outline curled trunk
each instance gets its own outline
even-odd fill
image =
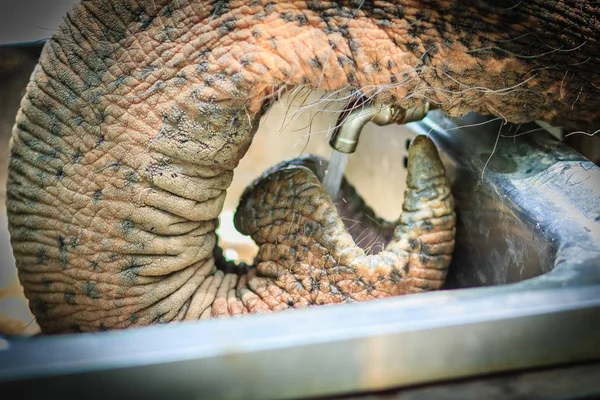
[[[515,122],[539,119],[585,126],[598,121],[598,74],[600,62],[596,54],[599,8],[596,4],[567,0],[551,2],[535,0],[499,9],[496,1],[299,1],[124,1],[90,0],[75,7],[45,48],[22,102],[13,133],[8,190],[9,229],[20,278],[40,326],[47,332],[117,328],[220,314],[277,308],[260,297],[259,289],[233,290],[241,283],[216,269],[213,252],[216,242],[214,227],[235,167],[250,145],[264,102],[279,90],[301,86],[329,91],[350,88],[379,102],[409,107],[428,99],[453,116],[472,110],[496,114]],[[411,243],[393,245],[405,249]]]

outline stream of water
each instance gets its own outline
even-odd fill
[[[343,153],[336,150],[332,150],[332,154],[323,181],[323,186],[329,194],[334,202],[337,198],[341,183],[342,178],[348,161],[348,154]]]

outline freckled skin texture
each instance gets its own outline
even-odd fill
[[[22,284],[36,318],[45,332],[93,331],[205,317],[267,311],[313,304],[360,300],[440,287],[451,248],[452,216],[441,175],[407,205],[384,251],[366,257],[347,234],[309,168],[297,166],[274,171],[272,181],[261,181],[245,196],[238,214],[238,226],[253,236],[261,246],[256,267],[247,271],[220,263],[214,230],[235,167],[248,149],[267,98],[278,91],[299,86],[330,91],[348,88],[371,98],[375,103],[409,107],[428,100],[452,116],[474,111],[498,115],[516,123],[537,119],[585,129],[596,126],[599,119],[600,61],[597,55],[600,4],[572,0],[512,2],[463,0],[385,1],[247,1],[88,0],[75,7],[44,50],[24,96],[13,133],[7,203],[12,244]],[[292,210],[305,223],[289,226],[298,232],[280,242],[276,232],[285,233],[274,221],[276,203],[294,199]],[[431,154],[431,147],[425,142],[415,144],[415,154]],[[275,203],[262,209],[253,199],[261,195]],[[416,157],[431,164],[436,165],[436,157]],[[290,180],[298,185],[281,190]],[[311,206],[315,209],[307,214],[300,211]],[[307,192],[294,192],[307,185]]]
[[[409,167],[403,212],[390,233],[390,240],[382,250],[369,255],[355,243],[355,238],[348,232],[333,203],[320,184],[323,169],[318,167],[325,162],[310,158],[285,162],[276,166],[248,188],[242,197],[235,219],[236,227],[240,232],[251,235],[259,247],[256,263],[256,278],[253,271],[249,273],[248,286],[271,309],[360,301],[440,288],[444,281],[454,245],[455,225],[454,203],[445,172],[433,143],[424,137],[417,137],[409,151]],[[362,226],[355,236],[361,236],[365,229],[378,231],[378,227],[368,228]],[[361,200],[349,197],[347,201],[361,204]],[[350,225],[352,218],[346,220]]]

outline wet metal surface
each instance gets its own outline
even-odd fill
[[[457,203],[457,242],[447,288],[455,288],[497,285],[522,281],[544,274],[541,278],[525,282],[516,288],[545,287],[557,287],[600,283],[600,168],[532,124],[520,126],[504,125],[502,120],[479,125],[490,118],[472,114],[462,119],[460,124],[477,126],[457,130],[454,124],[438,115],[428,119],[415,129],[421,133],[430,133],[445,157],[446,166],[454,177],[452,190]]]
[[[118,332],[56,336],[12,341],[0,353],[0,392],[19,391],[22,397],[34,397],[60,390],[61,397],[96,398],[122,397],[167,398],[235,398],[246,399],[293,398],[377,390],[495,372],[589,360],[600,359],[600,177],[600,169],[541,130],[513,138],[498,137],[499,125],[493,122],[469,128],[460,128],[436,113],[413,126],[418,133],[430,134],[440,149],[453,182],[459,220],[457,246],[448,287],[456,289],[357,304],[315,308],[261,316],[149,327]],[[479,124],[482,117],[468,116],[460,124]],[[516,128],[506,125],[503,135],[514,135]]]

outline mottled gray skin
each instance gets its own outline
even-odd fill
[[[7,204],[12,244],[22,284],[41,328],[47,332],[109,329],[188,319],[281,309],[282,294],[268,295],[235,274],[225,274],[215,266],[215,224],[235,168],[251,143],[265,100],[278,91],[299,86],[330,91],[346,88],[371,97],[374,102],[410,108],[427,99],[452,116],[472,111],[495,114],[515,123],[537,119],[584,128],[596,125],[599,118],[600,60],[597,55],[600,7],[596,2],[535,0],[511,2],[465,0],[339,1],[251,1],[89,0],[74,8],[44,50],[21,104],[13,134]],[[452,240],[445,236],[437,244],[416,242],[406,244],[416,257],[423,256],[422,247],[442,256]],[[414,203],[439,207],[450,220],[445,204],[426,189],[427,195]],[[287,272],[265,267],[258,279],[275,281]],[[322,291],[311,279],[300,282],[315,293],[315,305]],[[434,229],[452,233],[453,221],[441,221]],[[423,219],[437,218],[434,211],[422,210]]]

